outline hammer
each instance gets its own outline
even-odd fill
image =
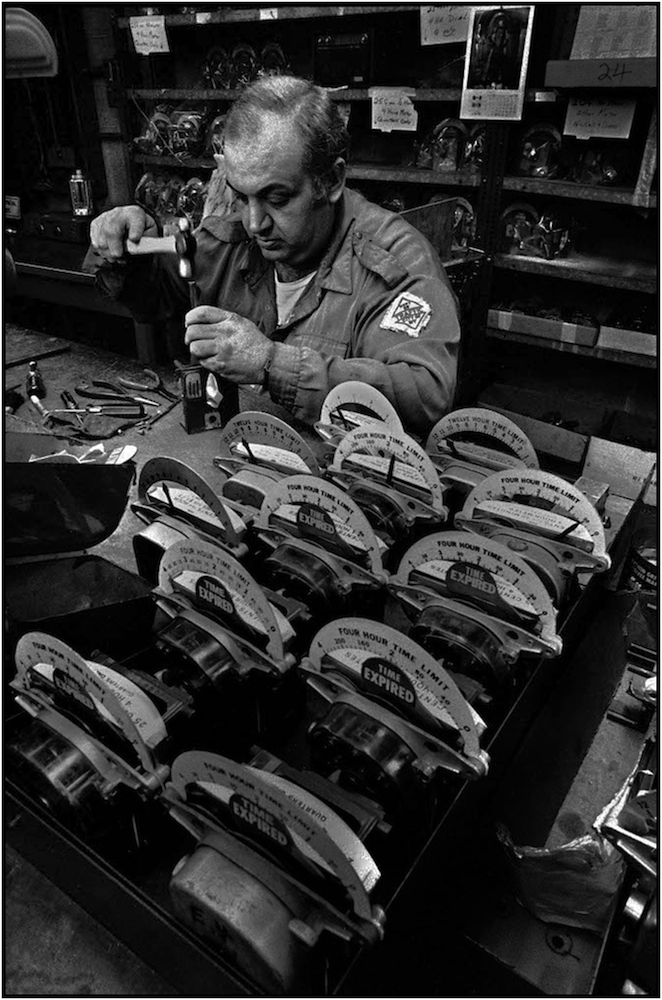
[[[198,304],[198,293],[194,277],[194,259],[196,247],[196,241],[191,231],[189,219],[181,216],[178,220],[179,231],[175,234],[158,237],[143,237],[137,242],[126,241],[126,249],[128,253],[135,256],[142,255],[149,255],[165,253],[170,254],[178,254],[179,274],[189,285],[189,293],[191,309]]]

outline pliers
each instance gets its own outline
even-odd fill
[[[148,380],[144,382],[133,381],[125,378],[119,378],[118,381],[121,386],[131,389],[153,392],[161,396],[168,401],[174,401],[180,398],[179,393],[173,392],[164,386],[160,377],[157,373],[150,369],[145,368],[143,371]]]
[[[151,399],[135,396],[129,393],[119,384],[105,380],[94,380],[90,383],[81,383],[75,387],[75,391],[81,396],[94,399],[127,403],[131,402],[151,406],[159,406],[157,402]]]

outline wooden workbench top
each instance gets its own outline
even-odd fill
[[[211,486],[220,488],[225,478],[213,465],[213,459],[218,453],[219,430],[211,430],[190,435],[186,433],[182,421],[182,407],[177,406],[153,425],[152,429],[142,435],[132,428],[103,441],[107,451],[122,443],[135,445],[137,449],[136,460],[139,472],[146,461],[154,457],[168,457],[178,459],[196,470]],[[47,410],[61,407],[60,394],[66,388],[75,395],[75,385],[94,379],[116,380],[120,377],[140,381],[145,368],[137,359],[75,342],[69,342],[69,349],[40,359],[38,363],[47,391],[43,403]],[[136,571],[132,543],[133,536],[144,526],[130,510],[130,502],[136,498],[137,483],[130,490],[126,511],[120,524],[112,536],[93,550],[126,569]],[[265,410],[287,420],[304,436],[317,455],[321,453],[321,441],[309,428],[293,419],[266,396],[243,387],[240,391],[240,404],[242,411]],[[53,345],[52,336],[9,323],[6,327],[6,351],[18,358],[22,343],[37,355],[41,344],[45,349]],[[5,430],[45,432],[41,417],[26,400],[13,416],[5,415]],[[18,384],[23,395],[27,367],[26,363],[5,368],[5,389]],[[152,365],[168,388],[176,388],[176,371],[173,363]],[[68,445],[66,438],[54,437],[55,450],[60,451]],[[146,391],[143,395],[159,399],[155,394]],[[82,400],[83,406],[92,400]]]

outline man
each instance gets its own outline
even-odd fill
[[[392,401],[407,430],[423,436],[453,403],[460,329],[456,301],[436,253],[420,233],[398,216],[345,189],[348,136],[337,109],[322,88],[293,77],[266,77],[247,88],[233,105],[224,128],[224,158],[228,184],[236,197],[240,220],[207,216],[196,233],[195,276],[202,305],[189,309],[187,284],[179,277],[175,260],[166,256],[125,258],[125,241],[158,234],[157,224],[138,206],[114,208],[92,221],[91,244],[107,261],[123,263],[97,275],[102,288],[125,303],[142,322],[185,315],[185,340],[193,359],[215,374],[238,383],[261,383],[275,401],[308,424],[316,420],[329,389],[344,381],[356,380],[373,385]]]

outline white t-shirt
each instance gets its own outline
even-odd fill
[[[315,275],[315,271],[296,280],[291,282],[280,281],[277,274],[274,270],[276,296],[278,320],[278,325],[281,326],[287,322],[293,311],[297,303],[310,281]]]

